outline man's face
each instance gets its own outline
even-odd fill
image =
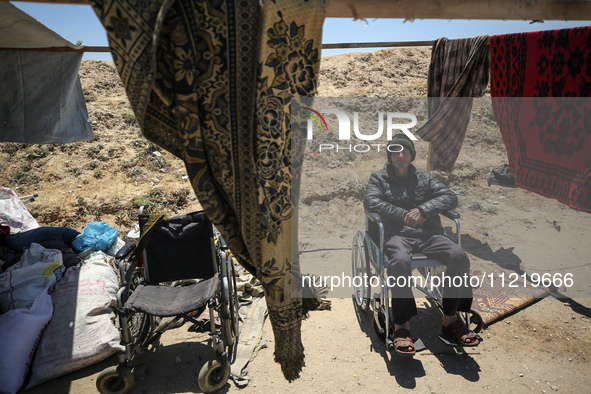
[[[397,152],[391,152],[390,155],[391,164],[397,168],[408,168],[412,160],[412,156],[408,148],[399,146],[396,150],[400,150]]]

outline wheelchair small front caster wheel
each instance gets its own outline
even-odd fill
[[[463,323],[472,331],[476,333],[480,332],[484,327],[484,323],[482,317],[478,311],[472,309],[468,312],[458,312],[458,316]],[[469,318],[469,323],[467,322]]]
[[[484,325],[483,319],[479,312],[473,309],[471,309],[469,313],[470,313],[470,329],[476,333],[480,332],[483,329]]]
[[[199,373],[198,382],[199,386],[204,393],[213,393],[225,386],[230,376],[230,363],[226,360],[215,359],[205,363]]]
[[[127,368],[120,368],[116,366],[112,366],[102,371],[97,378],[96,383],[97,390],[102,394],[123,394],[130,391],[134,384],[134,377],[131,371]]]

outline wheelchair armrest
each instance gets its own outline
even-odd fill
[[[375,223],[379,223],[384,222],[379,214],[367,211],[366,210],[366,215],[371,221]]]
[[[446,211],[440,212],[442,213],[440,214],[452,220],[454,219],[458,219],[460,218],[460,214],[454,210],[450,210]]]
[[[449,210],[441,212],[441,216],[442,215],[452,220],[454,219],[458,219],[460,218],[460,214],[454,210]],[[366,216],[370,218],[373,222],[378,223],[382,222],[383,221],[380,215],[376,213],[366,211]]]
[[[131,241],[127,243],[116,253],[115,257],[118,261],[119,260],[126,258],[136,247],[137,246],[136,242]]]

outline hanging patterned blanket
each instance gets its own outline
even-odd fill
[[[106,29],[112,54],[135,114],[146,137],[184,160],[197,197],[209,217],[220,231],[240,262],[262,281],[275,337],[275,357],[288,381],[296,379],[304,365],[304,354],[301,339],[302,299],[291,298],[291,222],[292,218],[290,128],[289,99],[295,96],[312,96],[316,92],[325,1],[267,0],[218,1],[210,0],[91,0],[94,9]]]
[[[433,46],[428,75],[428,106],[429,120],[416,132],[421,138],[432,143],[429,158],[429,169],[451,172],[457,159],[465,137],[472,107],[473,97],[479,97],[483,95],[487,86],[490,69],[490,60],[486,43],[488,36],[484,35],[472,38],[450,40],[446,38],[439,38]]]
[[[516,186],[553,198],[575,209],[591,213],[591,98],[591,27],[492,36],[490,44],[491,60],[491,95],[493,99],[493,109],[507,150],[511,175],[516,177]]]

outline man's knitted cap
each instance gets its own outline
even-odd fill
[[[394,147],[390,148],[391,145],[400,145],[407,148],[411,154],[411,161],[415,161],[416,153],[413,141],[405,134],[401,133],[393,136],[392,140],[390,140],[387,146],[389,148],[392,150],[396,150]],[[387,148],[387,156],[389,161],[391,152]]]

